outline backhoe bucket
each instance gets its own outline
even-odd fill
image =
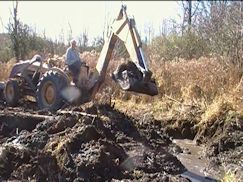
[[[119,70],[118,72],[113,72],[112,77],[113,80],[120,86],[122,90],[129,91],[131,91],[148,95],[153,96],[158,95],[158,90],[155,81],[151,80],[145,81],[142,79],[137,76],[139,75],[133,75],[135,74],[130,72],[132,71],[125,70],[121,72],[120,73],[122,74],[119,74]]]
[[[135,92],[144,94],[152,96],[158,95],[158,90],[156,85],[155,82],[149,81],[151,82],[136,81],[138,82],[136,82],[132,85],[130,85],[130,89],[129,87],[128,91],[133,91]]]

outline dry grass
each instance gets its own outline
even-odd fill
[[[126,112],[137,112],[134,110],[142,110],[146,113],[151,113],[158,119],[165,117],[179,115],[183,116],[186,112],[190,112],[191,106],[194,107],[201,111],[199,115],[201,123],[205,122],[214,121],[218,117],[229,110],[233,110],[242,115],[243,115],[243,84],[241,71],[232,65],[226,64],[221,60],[214,58],[204,58],[204,57],[197,60],[175,60],[171,62],[159,63],[151,62],[151,69],[153,72],[159,88],[159,95],[154,97],[146,96],[130,93],[126,93],[119,91],[116,87],[112,87],[113,99],[116,103],[117,107]],[[101,92],[101,93],[105,94],[105,92]]]
[[[240,71],[232,65],[227,65],[220,60],[215,58],[207,58],[203,57],[196,60],[197,59],[189,60],[185,60],[181,59],[175,60],[171,62],[164,62],[156,63],[154,60],[151,65],[151,68],[154,72],[154,74],[158,81],[159,86],[162,94],[172,95],[173,97],[180,98],[184,95],[185,96],[185,90],[191,89],[196,91],[186,91],[192,95],[188,95],[190,98],[194,96],[195,93],[197,97],[205,97],[209,101],[213,99],[216,95],[221,94],[226,92],[233,86],[239,82],[240,76]]]
[[[242,115],[243,113],[242,106],[243,100],[237,97],[236,95],[232,94],[223,94],[222,96],[218,96],[213,102],[205,111],[205,112],[202,116],[202,118],[201,123],[210,122],[216,121],[218,118],[226,113],[231,110],[236,111],[240,114]]]
[[[223,182],[241,182],[243,180],[242,177],[243,177],[241,173],[241,176],[237,176],[234,171],[230,170],[228,170],[225,174],[222,180],[220,181]]]
[[[16,59],[12,59],[10,60],[6,63],[1,63],[0,61],[0,81],[5,81],[8,77],[12,68],[12,66],[16,63]]]
[[[132,102],[141,107],[145,104],[150,103],[152,111],[155,113],[169,112],[171,109],[176,110],[184,110],[186,105],[190,105],[200,107],[204,114],[202,117],[203,121],[213,120],[212,118],[216,117],[226,109],[232,108],[242,113],[243,81],[241,71],[232,65],[226,63],[220,59],[203,57],[198,59],[189,60],[177,59],[170,62],[157,61],[153,60],[151,61],[150,66],[154,76],[156,79],[159,90],[159,95],[154,97],[146,96],[134,93],[121,91],[110,78],[111,71],[114,71],[119,64],[125,60],[113,56],[108,67],[107,74],[105,82],[102,86],[100,91],[97,95],[98,100],[106,101],[115,100],[119,100]],[[93,51],[91,52],[85,52],[81,54],[80,58],[90,66],[91,72],[95,67],[100,53]],[[0,63],[0,80],[5,80],[8,76],[11,68],[15,61],[16,60],[11,60],[7,63]],[[50,58],[49,61],[59,62],[63,62],[63,58],[56,56],[56,58]],[[175,100],[168,100],[168,97]]]

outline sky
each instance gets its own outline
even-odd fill
[[[137,28],[143,40],[146,33],[146,27],[152,26],[154,30],[154,35],[158,35],[163,20],[168,19],[173,19],[179,22],[181,20],[179,2],[175,1],[19,1],[18,14],[20,20],[32,27],[34,27],[39,35],[43,35],[44,30],[46,36],[54,40],[59,38],[62,33],[64,37],[66,41],[72,27],[72,37],[76,39],[85,31],[88,33],[88,37],[91,39],[102,35],[107,23],[110,24],[118,14],[122,4],[127,5],[127,15],[134,16],[137,26]],[[14,1],[0,1],[0,32],[7,32],[6,27],[11,16],[11,12],[13,9]]]

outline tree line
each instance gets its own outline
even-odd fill
[[[180,2],[183,12],[182,23],[178,24],[172,20],[165,21],[162,25],[163,28],[160,35],[152,39],[149,53],[158,55],[158,59],[171,60],[178,58],[190,59],[194,58],[198,58],[202,56],[215,56],[227,58],[232,63],[241,68],[243,68],[243,8],[243,2],[239,1],[229,1],[225,0],[211,1],[190,1],[186,0]]]
[[[182,58],[187,59],[198,58],[202,56],[222,56],[227,58],[234,64],[242,68],[243,66],[243,48],[242,50],[243,43],[242,39],[243,33],[243,3],[240,1],[229,1],[225,0],[211,1],[194,1],[184,0],[179,2],[183,12],[182,22],[178,23],[173,20],[167,20],[162,22],[159,36],[152,37],[153,28],[150,24],[146,29],[147,34],[144,43],[147,53],[151,55],[157,55],[157,61],[163,60],[168,61],[177,58]],[[47,54],[56,54],[60,55],[64,54],[67,46],[64,43],[64,33],[60,34],[59,40],[54,41],[45,37],[45,31],[42,36],[38,35],[34,29],[20,21],[18,17],[18,1],[16,1],[13,11],[11,19],[8,24],[7,28],[9,37],[11,41],[6,43],[8,45],[0,45],[0,52],[1,60],[11,58],[11,56],[17,57],[17,60],[29,58],[31,54],[37,53],[46,55]],[[91,45],[87,44],[89,40],[88,33],[85,29],[78,39],[78,45],[81,52],[86,51],[95,50],[100,51],[104,43],[104,31],[102,36],[94,38]],[[117,51],[123,56],[127,53],[122,45],[118,44],[116,47]],[[69,23],[70,31],[68,39],[72,39],[72,29]]]
[[[60,55],[64,54],[68,45],[65,44],[63,29],[61,32],[58,39],[52,40],[51,38],[47,38],[44,31],[42,35],[38,34],[37,33],[35,28],[31,27],[20,20],[18,14],[18,1],[15,1],[13,9],[11,13],[11,17],[7,26],[7,34],[0,34],[0,39],[2,43],[0,46],[0,61],[5,62],[9,60],[13,57],[15,57],[17,61],[20,60],[24,60],[29,58],[37,53],[45,57],[48,55],[53,55],[55,54]],[[94,49],[100,51],[103,45],[104,41],[103,37],[97,37],[93,40],[91,45],[88,44],[89,39],[88,34],[86,30],[80,34],[77,41],[78,45],[81,52],[86,51],[90,51]],[[72,29],[69,23],[70,32],[68,36],[68,41],[72,40]]]

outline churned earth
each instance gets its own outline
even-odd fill
[[[60,113],[54,115],[50,113],[39,113],[34,110],[24,110],[25,107],[13,108],[2,108],[0,119],[1,128],[0,129],[1,142],[0,155],[0,172],[1,180],[25,180],[48,181],[108,181],[125,179],[129,180],[160,181],[174,181],[183,180],[180,174],[187,170],[173,154],[169,152],[171,148],[175,147],[168,135],[165,134],[154,125],[144,126],[138,120],[129,117],[108,105],[88,106],[84,111],[80,108],[68,108],[66,111],[74,110],[74,112]]]
[[[221,177],[217,170],[222,166],[238,168],[236,172],[239,178],[242,171],[242,145],[243,141],[242,126],[242,118],[232,116],[229,120],[234,120],[234,122],[220,122],[220,119],[208,126],[200,127],[195,127],[197,121],[191,120],[181,120],[177,118],[173,118],[163,121],[157,120],[152,117],[141,117],[141,114],[128,115],[117,109],[113,106],[106,104],[99,105],[91,103],[78,107],[69,107],[55,113],[51,113],[44,111],[38,111],[34,102],[25,101],[15,108],[6,107],[2,101],[0,107],[0,180],[37,181],[132,181],[194,181],[187,172],[194,171],[187,162],[196,158],[205,161],[203,168],[199,166],[199,169],[205,168],[206,174],[216,179]],[[174,139],[186,139],[194,139],[195,144],[189,146],[182,141]],[[205,178],[204,181],[214,181],[209,178]],[[200,150],[193,150],[197,145]],[[197,177],[202,174],[195,172]]]

